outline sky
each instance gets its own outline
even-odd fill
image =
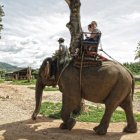
[[[70,34],[68,29],[66,25],[69,21],[69,8],[64,0],[5,0],[1,0],[0,4],[4,5],[4,9],[5,15],[3,19],[4,30],[2,32],[2,38],[0,41],[0,62],[5,62],[16,66],[23,67],[29,67],[27,66],[35,67],[39,67],[45,58],[52,55],[58,48],[58,44],[57,40],[61,37],[65,38],[65,43],[69,48],[70,40]],[[137,46],[140,39],[140,0],[129,0],[125,1],[119,0],[81,0],[81,22],[83,30],[87,32],[87,26],[90,22],[94,20],[98,22],[98,27],[102,33],[101,42],[103,50],[110,56],[116,60],[122,63],[127,62],[134,62],[135,52]],[[100,52],[103,56],[107,56],[104,53]]]

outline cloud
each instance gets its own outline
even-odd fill
[[[134,22],[139,22],[140,20],[140,12],[136,11],[134,11],[134,12],[127,15],[121,17],[123,18],[127,21],[131,23],[131,22],[136,23]]]
[[[65,1],[55,0],[56,1],[42,0],[38,1],[38,0],[12,0],[8,1],[3,1],[4,6],[5,16],[3,19],[4,29],[2,32],[2,38],[0,41],[0,61],[2,61],[17,65],[18,66],[29,66],[27,65],[39,66],[44,58],[52,55],[57,48],[58,50],[58,43],[57,41],[59,37],[64,37],[66,41],[67,46],[69,46],[70,40],[70,35],[69,31],[66,27],[66,23],[69,22],[69,9]],[[137,44],[139,40],[139,35],[140,29],[138,25],[140,24],[140,11],[139,7],[140,1],[138,0],[130,0],[126,1],[116,0],[118,1],[110,0],[105,0],[101,2],[96,0],[92,0],[84,1],[86,0],[81,0],[81,20],[84,31],[87,31],[87,25],[93,20],[97,20],[99,27],[102,32],[102,44],[105,51],[110,54],[116,59],[121,62],[130,62],[134,61],[134,52],[136,48]]]

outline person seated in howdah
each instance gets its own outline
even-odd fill
[[[88,25],[88,29],[89,33],[87,33],[83,32],[83,33],[86,37],[86,39],[84,39],[82,43],[83,43],[83,47],[86,47],[83,49],[86,49],[88,51],[92,51],[97,53],[98,49],[99,41],[100,43],[101,32],[97,27],[97,22],[96,21],[92,21],[91,24]]]
[[[75,55],[78,55],[80,51],[81,48],[82,50],[83,51],[87,51],[85,52],[90,51],[97,53],[98,49],[98,44],[99,46],[101,36],[101,32],[97,27],[97,23],[96,21],[92,21],[88,26],[88,31],[90,32],[82,32],[82,38],[81,36],[82,40],[81,38],[81,44],[76,48]]]

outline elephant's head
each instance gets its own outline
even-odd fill
[[[43,84],[49,86],[55,86],[57,82],[57,78],[56,80],[52,80],[50,79],[51,71],[51,67],[52,59],[50,58],[46,58],[43,62],[40,68],[39,72],[39,76],[41,79]]]
[[[39,70],[38,79],[37,77],[35,92],[35,96],[36,104],[35,109],[32,115],[32,119],[35,120],[37,116],[37,115],[39,112],[41,106],[42,96],[43,90],[47,84],[47,86],[54,86],[56,85],[56,81],[54,81],[50,80],[50,76],[51,64],[52,59],[50,58],[46,58],[43,62]]]

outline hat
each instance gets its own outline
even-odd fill
[[[63,38],[59,38],[58,42],[64,42],[64,39]]]

